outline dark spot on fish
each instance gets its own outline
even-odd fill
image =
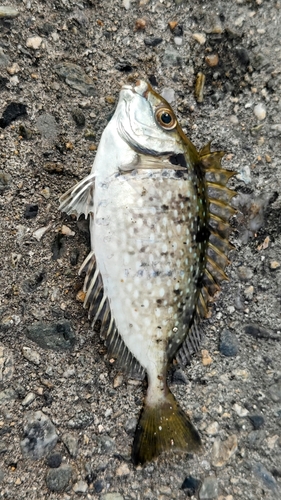
[[[157,299],[157,301],[156,301],[159,306],[162,302],[162,300],[161,299]]]
[[[153,201],[153,197],[149,197],[149,200],[152,201]]]
[[[178,178],[182,178],[184,175],[184,171],[180,170],[177,170],[175,173],[175,177]]]
[[[163,252],[159,255],[164,256],[168,254],[168,252]]]
[[[174,292],[176,295],[180,295],[180,290],[179,289],[175,289]]]
[[[184,154],[174,154],[169,157],[169,159],[170,163],[174,165],[183,166],[181,167],[187,168],[187,166]]]
[[[201,273],[197,279],[196,287],[199,289],[201,289],[203,281],[203,274]]]
[[[200,243],[208,241],[210,235],[210,231],[208,227],[204,226],[200,228],[196,235],[196,241],[197,243],[202,242]]]
[[[156,339],[156,343],[158,344],[158,343],[162,342],[162,339]],[[159,377],[158,376],[158,378],[159,378]]]
[[[163,204],[162,207],[161,205],[162,210],[167,210],[170,208],[168,206]]]
[[[140,252],[145,252],[146,248],[147,247],[142,247],[140,250]],[[142,263],[142,265],[143,265],[143,264]]]
[[[162,327],[160,326],[156,327],[159,329],[162,329]]]

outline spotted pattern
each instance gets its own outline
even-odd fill
[[[96,251],[97,263],[101,273],[106,294],[119,332],[129,349],[144,367],[151,372],[153,366],[159,374],[159,366],[174,354],[186,336],[194,315],[205,265],[205,255],[208,236],[204,187],[192,171],[184,171],[182,176],[177,175],[178,170],[141,170],[119,176],[106,184],[106,189],[99,189],[99,197],[92,244]]]

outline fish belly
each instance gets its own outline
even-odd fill
[[[94,220],[91,230],[92,248],[95,252],[97,265],[102,277],[105,293],[108,297],[112,314],[119,332],[128,348],[144,368],[149,372],[154,368],[158,374],[163,364],[167,364],[167,351],[172,342],[181,343],[185,337],[197,302],[197,281],[200,275],[199,252],[196,242],[198,203],[194,182],[187,174],[182,178],[177,178],[175,171],[157,171],[143,170],[113,177],[102,181],[97,180],[95,195]]]

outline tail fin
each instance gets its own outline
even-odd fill
[[[134,441],[132,455],[132,459],[135,465],[146,463],[157,457],[161,452],[173,449],[179,451],[192,452],[196,452],[200,451],[201,443],[200,437],[197,431],[192,424],[189,418],[180,407],[171,392],[169,391],[164,401],[159,405],[152,407],[145,403],[137,428]]]

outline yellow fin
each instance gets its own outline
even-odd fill
[[[221,168],[221,161],[224,155],[223,151],[210,152],[210,142],[199,151],[200,160],[205,174],[205,178],[209,213],[209,229],[210,233],[207,251],[206,266],[203,281],[203,285],[199,295],[197,310],[198,315],[202,317],[208,317],[208,305],[214,296],[220,289],[220,281],[228,279],[224,271],[229,262],[228,257],[229,250],[233,247],[229,242],[229,236],[231,229],[229,222],[230,217],[234,215],[236,211],[231,205],[232,198],[236,195],[235,191],[227,187],[228,180],[237,173]]]
[[[152,460],[158,456],[161,452],[172,450],[190,452],[196,452],[200,451],[201,443],[200,437],[197,431],[191,422],[187,414],[182,410],[172,394],[168,388],[168,392],[162,403],[152,407],[145,403],[137,428],[133,446],[132,459],[135,465],[143,464]]]

